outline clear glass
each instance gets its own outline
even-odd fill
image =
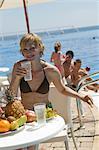
[[[31,62],[29,61],[23,61],[25,62],[21,62],[21,66],[26,69],[27,73],[25,77],[24,76],[25,81],[27,81],[32,80],[32,76],[31,67]]]
[[[46,123],[46,104],[44,103],[38,103],[34,104],[34,110],[36,114],[37,120],[38,125],[45,125]]]

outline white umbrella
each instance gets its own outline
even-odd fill
[[[0,9],[3,9],[1,10],[6,9],[7,9],[19,7],[24,7],[25,18],[26,20],[27,30],[29,34],[30,31],[29,20],[27,10],[27,5],[32,5],[37,3],[41,3],[53,1],[54,0],[0,0]]]

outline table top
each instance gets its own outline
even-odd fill
[[[34,127],[28,124],[25,125],[24,129],[14,134],[4,135],[6,136],[0,136],[0,150],[12,150],[25,147],[32,145],[35,145],[43,142],[51,138],[61,131],[65,126],[65,123],[63,118],[59,116],[57,116],[52,119],[48,121],[47,121],[46,125],[43,126],[37,129],[33,128]]]

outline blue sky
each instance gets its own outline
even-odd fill
[[[95,25],[99,25],[99,0],[53,0],[52,2],[39,4],[32,5],[31,7],[28,7],[28,12],[30,24],[30,27],[31,31],[48,29],[51,28],[71,27],[78,27]],[[16,32],[22,32],[26,31],[26,27],[24,15],[24,12],[22,8],[16,8],[18,9],[0,10],[0,34],[12,34]]]

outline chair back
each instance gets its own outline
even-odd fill
[[[67,124],[71,124],[72,126],[72,122],[71,109],[71,99],[74,99],[72,97],[66,96],[60,93],[53,84],[51,84],[49,92],[49,100],[52,104],[54,110],[55,109],[58,113],[60,115],[63,117],[66,123]]]
[[[1,82],[0,85],[0,107],[5,107],[7,103],[7,101],[5,100],[5,96],[4,98],[6,88],[5,87]]]

